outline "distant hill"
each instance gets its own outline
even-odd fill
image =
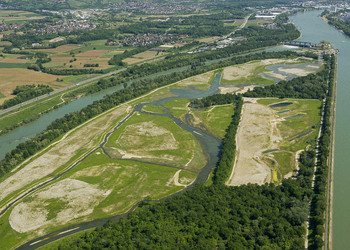
[[[126,2],[123,0],[0,0],[0,3],[7,3],[16,8],[33,10],[38,9],[67,9],[88,8],[95,8],[104,7],[111,3],[119,3]]]

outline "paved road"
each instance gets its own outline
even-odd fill
[[[247,23],[248,20],[252,14],[251,14],[247,16],[246,16],[243,21],[241,25],[236,29],[227,35],[223,37],[225,39],[232,35],[237,31],[242,29],[243,28],[244,28]]]

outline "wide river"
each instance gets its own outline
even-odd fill
[[[334,182],[333,232],[333,249],[350,249],[350,241],[349,237],[350,227],[350,166],[348,157],[350,152],[350,38],[324,22],[319,16],[322,11],[312,11],[298,14],[291,19],[302,34],[301,41],[318,42],[324,40],[332,43],[333,46],[340,51],[338,58],[338,65],[337,98],[335,145],[335,159]]]
[[[338,57],[338,73],[337,96],[337,104],[335,156],[334,195],[333,226],[333,249],[350,249],[350,241],[348,237],[350,230],[350,183],[347,178],[350,177],[350,165],[346,164],[350,146],[350,39],[323,21],[319,16],[322,11],[310,11],[312,12],[299,13],[291,18],[297,27],[301,31],[302,37],[298,40],[318,43],[323,40],[331,42],[335,48],[339,49],[340,53]],[[57,110],[45,115],[35,122],[22,127],[6,135],[0,137],[0,159],[19,143],[41,131],[53,120],[69,112],[80,109],[96,100],[100,99],[104,95],[112,90],[107,90],[92,96],[87,97],[67,105]],[[52,119],[47,119],[49,115]],[[35,124],[39,126],[32,126]]]

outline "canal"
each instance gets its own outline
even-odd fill
[[[339,50],[338,60],[337,85],[336,124],[335,143],[334,192],[333,215],[333,249],[349,249],[350,245],[350,241],[348,238],[348,233],[350,230],[350,184],[348,178],[350,175],[350,165],[347,159],[349,151],[350,137],[350,85],[350,38],[329,25],[320,18],[321,10],[296,14],[292,20],[302,34],[301,41],[315,42],[317,43],[324,40],[332,43],[333,47]]]

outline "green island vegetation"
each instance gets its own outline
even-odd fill
[[[271,53],[260,53],[239,57],[220,64],[196,67],[196,69],[190,69],[183,72],[175,73],[165,76],[161,76],[151,79],[134,81],[130,86],[114,93],[106,96],[102,99],[93,103],[80,111],[69,114],[53,122],[47,129],[28,141],[20,144],[12,151],[6,154],[5,158],[0,161],[0,176],[2,176],[29,157],[48,145],[62,135],[78,125],[107,110],[119,104],[137,97],[146,93],[156,88],[173,83],[186,78],[219,68],[240,63],[246,62],[253,59],[276,58],[281,58],[288,57],[296,54],[291,52],[275,52]],[[131,76],[129,70],[121,72],[119,77],[112,77],[108,79],[103,79],[92,85],[84,87],[84,91],[93,93],[97,90],[106,88],[106,86],[114,86],[126,81],[122,78],[119,82],[120,76]],[[136,67],[136,69],[130,69],[136,74],[146,67],[142,65]],[[311,85],[316,88],[318,86]]]
[[[194,170],[202,168],[206,161],[201,151],[196,149],[200,148],[199,144],[195,139],[193,135],[177,126],[170,118],[159,116],[154,116],[136,113],[115,132],[110,137],[104,148],[105,152],[111,157],[117,159],[136,159],[145,161],[151,163],[162,164]]]

